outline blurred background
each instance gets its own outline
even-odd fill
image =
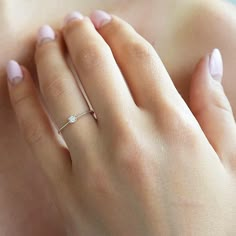
[[[236,4],[236,0],[229,0],[232,2]]]

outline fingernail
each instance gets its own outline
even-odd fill
[[[12,60],[10,60],[7,65],[7,73],[9,82],[10,82],[15,85],[16,84],[20,83],[23,79],[23,74],[20,66],[16,61]]]
[[[222,81],[223,73],[223,62],[221,53],[219,49],[214,49],[210,56],[209,65],[209,67],[210,73],[214,79],[220,82]]]
[[[76,11],[74,12],[73,12],[67,15],[64,20],[64,25],[65,25],[74,20],[83,20],[84,17],[83,16],[80,12]]]
[[[100,10],[98,10],[94,11],[91,15],[90,18],[93,23],[95,27],[96,28],[98,29],[110,22],[112,18],[111,15],[110,15],[104,11]]]
[[[41,27],[38,32],[38,44],[42,44],[43,42],[55,40],[55,33],[53,29],[48,25],[45,25]]]

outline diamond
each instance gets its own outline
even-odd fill
[[[68,119],[69,123],[71,123],[71,124],[76,122],[77,121],[77,117],[72,115],[72,117],[71,115]]]

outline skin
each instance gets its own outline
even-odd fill
[[[24,137],[30,148],[35,159],[38,159],[50,183],[54,201],[63,216],[65,229],[68,235],[183,235],[234,235],[236,231],[234,224],[236,205],[235,161],[236,155],[235,147],[236,127],[232,111],[221,84],[221,74],[212,74],[209,65],[214,55],[207,55],[199,63],[193,75],[190,92],[190,111],[187,105],[177,91],[164,66],[153,47],[130,27],[127,23],[114,16],[104,26],[99,26],[95,12],[91,17],[94,24],[87,18],[69,21],[55,39],[41,39],[37,45],[35,57],[40,90],[52,120],[59,128],[66,113],[71,115],[76,108],[80,114],[89,108],[76,81],[67,64],[65,54],[66,46],[81,83],[96,115],[96,119],[91,115],[84,116],[77,122],[61,131],[67,147],[60,143],[48,117],[41,105],[29,73],[22,67],[24,76],[14,80],[9,76],[9,91],[12,105]],[[215,132],[222,133],[224,141],[219,139]],[[212,125],[205,125],[208,120],[212,120]],[[221,120],[227,121],[226,126]]]
[[[6,85],[5,65],[8,59],[13,58],[18,60],[29,68],[34,78],[36,77],[33,58],[35,45],[35,37],[37,28],[46,22],[60,29],[63,16],[71,10],[78,9],[85,13],[89,13],[90,9],[99,8],[106,9],[128,20],[138,31],[154,45],[166,66],[177,88],[188,103],[190,76],[199,58],[209,52],[215,47],[220,48],[223,54],[225,65],[224,87],[234,111],[236,107],[235,101],[234,82],[235,73],[234,69],[235,55],[235,40],[236,36],[235,13],[234,7],[219,1],[210,2],[191,1],[191,5],[185,1],[178,1],[179,13],[174,10],[175,1],[161,1],[151,2],[150,8],[142,7],[147,4],[141,1],[129,3],[133,5],[124,5],[128,3],[105,1],[99,4],[93,1],[88,1],[84,4],[77,1],[67,1],[60,6],[52,1],[50,3],[54,8],[48,6],[48,1],[40,1],[40,8],[35,1],[33,6],[24,6],[25,1],[21,1],[21,8],[16,5],[14,1],[1,1],[1,18],[1,54],[5,56],[1,58],[0,67],[0,94],[1,130],[4,135],[0,137],[1,162],[0,174],[1,178],[0,202],[1,210],[0,220],[2,235],[9,235],[36,235],[65,235],[64,230],[61,226],[60,221],[61,217],[51,199],[51,192],[47,180],[30,152],[19,131],[14,114],[10,103]],[[34,16],[34,20],[29,26],[27,17],[32,17],[24,12],[26,8],[37,12]],[[153,19],[146,24],[137,16],[148,15]],[[38,13],[38,9],[43,9],[43,14]],[[133,14],[133,11],[142,13],[144,14]],[[178,57],[184,53],[184,57]],[[155,8],[155,12],[150,11]]]

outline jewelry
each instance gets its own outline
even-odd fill
[[[60,134],[62,130],[68,126],[69,124],[73,124],[77,122],[81,117],[87,114],[92,114],[93,116],[94,112],[93,110],[88,110],[90,111],[87,111],[83,113],[75,115],[71,115],[67,120],[67,121],[58,131],[59,135]]]

